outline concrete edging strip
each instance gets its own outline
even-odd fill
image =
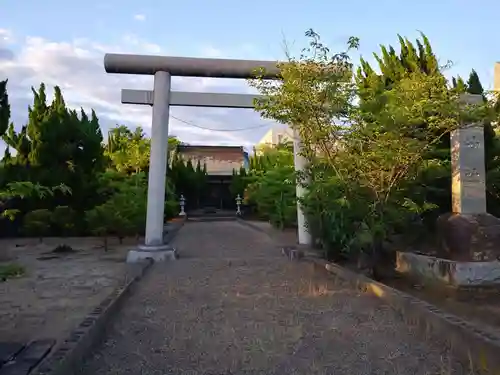
[[[121,305],[131,292],[133,288],[153,264],[152,260],[134,264],[128,272],[122,285],[118,287],[104,299],[98,307],[97,307],[84,318],[77,328],[72,331],[69,336],[61,343],[56,344],[55,350],[46,357],[31,373],[34,375],[66,375],[78,373],[82,360],[93,351],[94,347],[101,341],[105,334],[107,325],[119,311]],[[186,222],[186,216],[176,221],[170,223],[171,227],[164,237],[165,242],[170,243],[175,237]]]
[[[348,282],[354,287],[361,291],[370,293],[385,301],[400,314],[406,323],[417,327],[418,332],[426,338],[432,337],[440,343],[449,347],[452,353],[462,362],[473,366],[475,371],[498,374],[500,370],[500,336],[492,332],[487,331],[452,314],[447,313],[433,305],[381,283],[375,281],[363,275],[359,274],[333,263],[320,259],[304,258],[309,262]]]
[[[123,302],[131,292],[136,283],[144,276],[146,272],[152,265],[151,261],[135,264],[130,275],[127,275],[122,285],[118,287],[101,302],[101,304],[85,317],[76,329],[71,332],[68,338],[64,340],[61,344],[57,345],[55,349],[38,367],[33,370],[32,374],[37,375],[66,375],[73,374],[78,372],[82,361],[94,348],[102,339],[106,331],[106,326],[113,318],[119,310]]]
[[[257,231],[265,234],[271,237],[272,237],[270,233],[269,233],[264,229],[242,218],[238,217],[237,216],[237,221],[241,224]]]
[[[163,239],[165,243],[170,244],[178,233],[182,227],[183,227],[187,220],[187,216],[183,216],[178,218],[176,219],[178,220],[168,222],[167,226],[165,228],[167,229]]]
[[[446,345],[457,359],[468,366],[472,365],[475,371],[482,373],[500,374],[500,335],[490,332],[452,314],[447,313],[431,304],[379,282],[373,280],[366,276],[349,270],[337,264],[329,262],[323,259],[306,256],[302,259],[349,283],[355,288],[363,292],[367,292],[374,295],[388,303],[404,320],[408,324],[416,327],[419,334],[426,338],[431,337],[442,345]],[[273,238],[271,233],[245,220],[239,219],[240,223]]]

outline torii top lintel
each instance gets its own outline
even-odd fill
[[[234,78],[245,79],[254,77],[257,69],[263,68],[264,72],[262,78],[267,79],[276,79],[279,74],[278,61],[264,61],[225,59],[205,58],[177,57],[146,55],[122,54],[106,54],[104,58],[104,65],[107,73],[135,74],[144,75],[153,75],[159,71],[164,71],[168,72],[173,76],[198,77],[229,78]]]

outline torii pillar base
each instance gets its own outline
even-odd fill
[[[165,244],[165,245],[154,246],[148,245],[141,245],[135,250],[130,250],[127,256],[127,263],[134,263],[141,262],[145,260],[151,260],[154,262],[162,262],[176,260],[177,258],[177,254],[176,249],[169,245]]]

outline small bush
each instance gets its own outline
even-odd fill
[[[247,190],[249,203],[255,204],[259,213],[267,218],[273,226],[282,229],[296,225],[296,209],[297,207],[295,193],[295,174],[293,166],[278,166],[263,173],[256,181],[249,185]]]
[[[75,224],[76,218],[76,213],[71,207],[65,206],[57,206],[52,213],[51,221],[54,226],[57,233],[63,236],[70,236],[74,234],[76,226]]]
[[[62,254],[67,253],[71,253],[77,251],[70,246],[66,244],[62,244],[55,247],[52,251],[52,253]]]
[[[368,213],[369,208],[366,203],[366,198],[362,191],[352,183],[347,183],[335,177],[333,173],[323,174],[318,173],[317,178],[311,184],[302,200],[302,204],[308,219],[308,228],[313,237],[319,240],[327,258],[334,260],[339,260],[354,257],[371,244],[371,237],[367,231],[364,220]]]
[[[39,237],[41,243],[44,237],[49,233],[52,215],[50,211],[46,209],[40,209],[29,212],[24,216],[23,221],[23,225],[22,230],[25,235],[33,237]]]
[[[104,246],[104,250],[107,251],[108,249],[108,245],[107,238],[109,234],[108,226],[112,218],[112,213],[108,210],[108,206],[104,205],[99,205],[90,210],[85,212],[85,219],[87,223],[89,229],[92,234],[96,236],[103,236]]]

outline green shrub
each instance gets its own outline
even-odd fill
[[[94,208],[90,210],[85,212],[85,220],[87,224],[89,230],[92,234],[96,236],[103,237],[104,246],[104,250],[107,251],[108,249],[108,242],[107,240],[109,232],[109,223],[111,219],[112,212],[108,211],[108,206],[102,205]]]
[[[114,179],[108,183],[112,186],[113,191],[108,199],[102,204],[86,212],[85,216],[88,227],[91,232],[96,235],[105,237],[105,249],[107,249],[107,236],[112,235],[118,237],[121,242],[124,237],[138,235],[144,231],[146,217],[147,203],[147,192],[146,175],[143,173],[137,173],[125,179]]]
[[[54,227],[58,234],[65,236],[70,236],[75,233],[76,225],[76,213],[71,207],[65,206],[57,206],[52,213],[52,217],[51,220]]]
[[[333,259],[339,259],[353,257],[370,243],[371,237],[367,235],[365,228],[364,221],[369,208],[360,189],[353,184],[347,185],[342,180],[337,178],[332,174],[320,175],[309,186],[306,193],[301,202],[307,218],[308,229],[313,237],[318,239],[328,258]]]
[[[25,235],[32,237],[39,237],[41,243],[43,241],[43,237],[49,233],[50,229],[52,214],[49,210],[45,209],[39,209],[27,213],[23,219],[23,225],[22,230]]]
[[[296,201],[296,193],[295,172],[293,166],[278,166],[261,174],[247,189],[248,197],[248,203],[256,205],[258,213],[268,219],[273,226],[281,229],[296,225],[297,206]]]

